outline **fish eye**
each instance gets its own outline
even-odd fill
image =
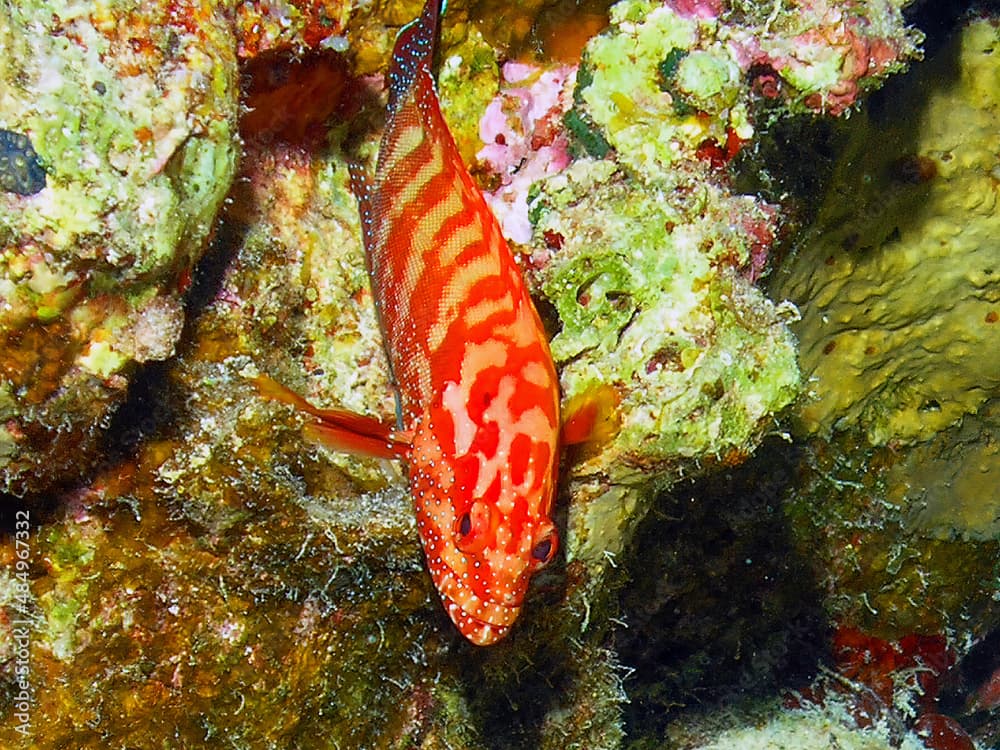
[[[531,554],[532,559],[539,567],[548,564],[554,556],[558,545],[557,533],[553,527],[532,547]]]
[[[472,528],[471,514],[466,511],[459,519],[457,527],[459,536],[464,537],[470,533]]]
[[[532,551],[532,557],[539,562],[547,562],[552,552],[552,544],[551,539],[546,539],[536,544]]]

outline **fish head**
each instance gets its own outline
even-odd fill
[[[456,434],[454,415],[443,410],[426,421],[429,428],[416,430],[410,460],[410,482],[428,568],[449,616],[463,635],[475,645],[489,645],[503,638],[518,617],[531,576],[549,563],[558,551],[558,532],[548,515],[554,493],[557,432],[546,427],[552,420],[521,420],[520,427],[532,425],[543,429],[503,429],[487,414],[469,435]]]

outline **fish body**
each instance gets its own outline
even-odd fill
[[[484,646],[505,636],[520,611],[530,575],[553,558],[559,542],[549,515],[555,491],[560,419],[558,382],[545,334],[517,264],[497,222],[466,169],[440,111],[431,68],[443,3],[429,0],[419,19],[402,30],[393,52],[387,120],[373,178],[352,166],[352,184],[359,201],[370,280],[398,400],[399,434],[407,436],[410,489],[427,564],[447,612],[460,631],[472,642]]]

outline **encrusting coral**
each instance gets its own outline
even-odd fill
[[[171,356],[183,324],[182,293],[192,266],[200,257],[235,169],[238,88],[233,33],[223,10],[206,9],[193,16],[178,13],[174,3],[106,3],[87,10],[72,2],[16,3],[0,15],[0,125],[28,140],[45,175],[33,177],[28,191],[0,192],[0,293],[4,301],[0,317],[0,490],[17,493],[39,491],[57,482],[77,479],[94,454],[101,427],[124,397],[135,364]]]

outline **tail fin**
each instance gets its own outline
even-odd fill
[[[425,69],[429,72],[432,68],[440,29],[440,20],[445,11],[446,5],[445,0],[427,0],[421,15],[401,30],[396,40],[389,72],[389,94],[388,107],[390,112],[395,110],[398,102],[405,97],[405,93],[411,88],[420,70]]]

